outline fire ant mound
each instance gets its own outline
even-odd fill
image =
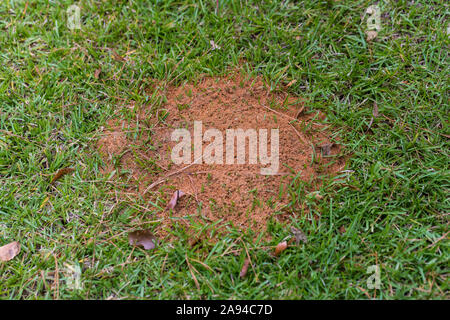
[[[325,117],[320,111],[310,111],[304,101],[285,92],[270,92],[260,78],[248,78],[237,72],[225,77],[204,77],[196,83],[179,86],[155,87],[155,93],[159,91],[160,105],[145,106],[135,110],[134,120],[111,119],[97,144],[106,164],[104,173],[121,172],[128,185],[118,193],[130,198],[136,196],[142,197],[152,204],[149,208],[161,222],[162,231],[176,221],[188,224],[193,221],[228,222],[242,229],[262,230],[273,215],[281,216],[291,214],[282,210],[289,202],[291,210],[302,208],[303,200],[293,196],[300,180],[318,188],[324,177],[335,174],[344,167],[344,160],[339,154],[341,149],[331,138],[331,128],[321,122]],[[177,195],[184,195],[178,199],[172,199]]]

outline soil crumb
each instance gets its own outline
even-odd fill
[[[304,194],[319,187],[323,179],[335,174],[344,168],[345,163],[333,133],[333,129],[322,123],[325,117],[320,111],[310,110],[302,98],[293,96],[280,90],[270,92],[261,78],[249,78],[238,71],[224,77],[203,77],[195,83],[163,87],[159,84],[154,84],[159,96],[159,105],[154,104],[138,107],[132,106],[134,117],[111,119],[97,144],[105,162],[104,173],[111,174],[114,170],[126,184],[119,193],[124,199],[142,198],[150,203],[147,212],[155,212],[154,218],[162,220],[161,228],[167,230],[176,221],[189,225],[198,221],[230,223],[243,230],[248,228],[261,232],[272,217],[283,219],[304,206]],[[233,154],[234,164],[227,164],[227,129],[239,129],[256,134],[258,148],[250,150],[250,138],[245,139],[245,162],[238,165],[236,150]],[[196,130],[203,135],[210,129],[223,137],[222,143],[223,155],[216,149],[210,155],[222,159],[223,164],[205,163],[206,148],[213,142],[222,142],[216,137],[202,140],[203,158],[195,159],[194,130],[194,121],[201,122],[201,129]],[[275,174],[262,174],[261,169],[269,167],[270,163],[262,164],[260,160],[261,150],[259,144],[261,140],[260,129],[267,129],[267,155],[271,155],[273,129],[278,129],[279,141],[279,167]],[[186,129],[190,134],[191,163],[173,163],[172,151],[182,140],[172,141],[172,135],[175,129]],[[186,194],[178,200],[174,210],[165,209],[177,189]],[[306,182],[311,188],[293,196],[301,182]],[[257,163],[249,163],[252,157],[257,159]],[[203,162],[191,164],[195,160]],[[284,209],[290,203],[289,210]]]

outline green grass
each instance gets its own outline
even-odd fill
[[[363,14],[372,1],[312,1],[272,3],[268,1],[221,1],[219,13],[215,15],[215,1],[80,1],[82,24],[81,30],[68,30],[66,11],[71,1],[11,1],[0,3],[0,246],[17,239],[22,245],[20,254],[11,261],[0,263],[0,298],[5,299],[106,299],[228,298],[247,299],[365,299],[369,296],[378,299],[448,299],[449,249],[448,234],[449,192],[449,67],[448,4],[444,1],[380,1],[382,29],[375,40],[369,43],[365,41],[366,19]],[[128,231],[143,227],[155,228],[153,207],[141,199],[117,203],[111,178],[100,174],[102,161],[94,147],[101,126],[114,116],[133,117],[126,104],[146,105],[152,101],[152,79],[181,83],[204,74],[220,75],[241,64],[249,74],[260,74],[275,87],[297,79],[288,91],[306,98],[311,110],[323,110],[349,155],[346,171],[338,177],[327,180],[319,191],[324,197],[319,201],[306,200],[302,184],[291,188],[301,201],[307,201],[310,213],[302,215],[293,203],[291,224],[308,234],[308,243],[288,248],[279,258],[271,257],[272,247],[290,236],[290,226],[272,222],[267,230],[273,239],[267,244],[259,235],[230,228],[219,242],[191,248],[188,244],[189,238],[181,227],[172,231],[180,239],[171,243],[164,242],[153,252],[130,247],[126,235]],[[72,290],[62,272],[65,263],[80,266],[83,289]],[[367,288],[367,268],[376,264],[380,267],[381,286],[379,290]],[[56,170],[70,166],[77,170],[54,185],[49,183]],[[238,277],[248,249],[254,266],[243,280]],[[375,101],[380,113],[368,130]],[[111,49],[127,59],[126,63],[114,60]],[[220,46],[220,50],[210,50],[210,39]],[[213,233],[218,226],[204,225],[208,233]],[[94,75],[99,67],[102,71],[98,80]]]

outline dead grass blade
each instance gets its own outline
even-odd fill
[[[52,179],[50,183],[51,184],[52,184],[64,176],[64,175],[69,174],[75,171],[75,169],[67,167],[68,168],[63,168],[58,170]]]

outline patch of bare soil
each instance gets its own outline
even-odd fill
[[[320,122],[326,117],[318,111],[311,111],[301,98],[291,96],[284,92],[270,92],[260,78],[247,78],[238,71],[226,77],[205,77],[196,83],[175,87],[160,88],[166,100],[156,112],[151,106],[138,108],[134,121],[115,119],[110,121],[97,145],[105,161],[104,173],[109,173],[115,169],[119,172],[127,172],[130,185],[122,190],[124,197],[142,196],[148,200],[165,199],[158,204],[164,209],[176,189],[187,194],[180,198],[174,210],[159,210],[157,218],[163,218],[162,228],[169,228],[175,217],[189,225],[189,218],[194,220],[231,222],[242,229],[262,230],[270,218],[278,211],[277,217],[288,216],[290,212],[282,209],[293,200],[287,188],[290,183],[298,184],[298,180],[309,182],[317,188],[324,176],[333,175],[344,167],[344,159],[339,156],[340,147],[329,139],[333,129]],[[279,129],[279,171],[273,175],[263,175],[260,170],[269,166],[260,164],[259,157],[256,164],[249,164],[249,148],[247,139],[245,164],[236,164],[236,154],[234,164],[226,164],[226,129],[255,129],[258,134],[260,129],[268,129],[268,151],[270,156],[271,145],[271,129]],[[181,141],[171,141],[171,134],[175,129],[186,128],[191,134],[193,151],[194,137],[194,121],[202,121],[202,132],[214,128],[223,134],[223,164],[174,164],[171,158],[172,149]],[[301,198],[291,208],[298,209],[304,204]],[[209,145],[212,141],[203,141],[203,151]],[[194,151],[190,158],[194,161]]]

